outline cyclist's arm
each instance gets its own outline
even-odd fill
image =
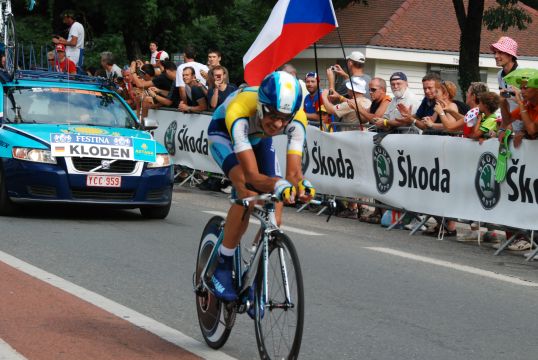
[[[301,169],[302,155],[292,154],[288,153],[286,159],[286,179],[292,184],[297,187],[298,183],[303,179],[302,168]]]
[[[248,149],[236,154],[237,158],[245,176],[245,182],[253,187],[258,191],[262,192],[267,193],[273,192],[275,185],[279,178],[272,178],[262,174],[259,171],[255,155],[252,149]]]

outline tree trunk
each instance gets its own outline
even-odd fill
[[[142,58],[142,54],[136,33],[136,31],[123,30],[122,32],[128,60],[130,61]]]
[[[464,94],[472,81],[480,81],[479,61],[480,51],[480,47],[482,24],[482,18],[484,10],[484,0],[469,0],[467,15],[463,24],[463,28],[461,29],[460,44],[459,75],[459,84]]]

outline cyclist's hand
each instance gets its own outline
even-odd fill
[[[275,184],[274,189],[274,193],[277,198],[287,204],[291,204],[295,202],[296,191],[294,186],[288,181],[284,179],[279,179]]]
[[[315,197],[316,191],[312,184],[308,181],[308,180],[304,179],[298,183],[298,196],[301,201],[306,203],[313,199]]]

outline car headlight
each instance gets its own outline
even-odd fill
[[[153,168],[166,167],[171,165],[171,159],[169,154],[157,154],[156,157],[156,161],[154,162],[148,163],[148,168]]]
[[[56,158],[52,156],[50,150],[37,149],[31,148],[13,147],[12,152],[12,156],[16,159],[34,162],[46,163],[51,164],[57,164]]]

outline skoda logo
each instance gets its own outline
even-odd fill
[[[380,145],[376,145],[373,150],[373,168],[376,181],[376,187],[379,193],[382,194],[387,193],[390,189],[392,185],[394,176],[393,163],[387,151]]]
[[[302,167],[302,171],[303,175],[306,174],[307,171],[309,166],[309,161],[310,161],[309,157],[309,153],[308,148],[307,141],[304,141],[303,145],[303,149],[302,164],[301,162]]]
[[[480,201],[484,209],[489,210],[493,209],[499,201],[500,197],[500,185],[495,180],[495,172],[497,159],[494,154],[487,152],[482,154],[479,160],[475,177],[475,188]]]
[[[110,168],[111,166],[111,162],[108,160],[102,160],[101,163],[101,168],[105,170],[111,169]]]
[[[168,127],[165,133],[164,138],[164,144],[167,150],[170,155],[175,155],[176,148],[175,143],[175,135],[177,128],[177,122],[173,121]]]

